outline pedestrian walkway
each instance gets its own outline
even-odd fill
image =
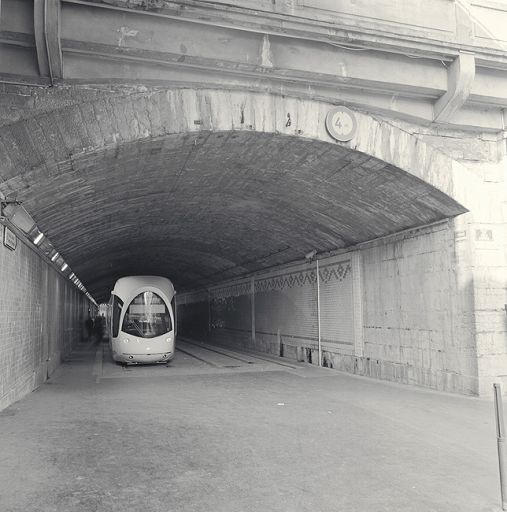
[[[107,344],[82,346],[64,363],[45,386],[0,413],[0,511],[5,512],[355,512],[375,511],[432,512],[486,512],[500,509],[493,406],[490,400],[450,395],[353,376],[333,370],[235,352],[219,348],[206,352],[207,346],[180,342],[180,350],[170,365],[121,367],[109,359]]]

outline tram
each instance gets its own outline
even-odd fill
[[[176,320],[172,305],[175,294],[174,286],[168,278],[154,276],[131,276],[121,278],[117,280],[111,293],[111,298],[109,304],[109,341],[112,357],[116,362],[129,364],[158,363],[164,363],[173,359],[175,352]]]

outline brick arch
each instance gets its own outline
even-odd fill
[[[224,278],[301,258],[308,249],[331,250],[463,213],[468,206],[467,189],[473,186],[473,178],[461,165],[403,130],[362,113],[357,113],[358,129],[353,141],[338,144],[328,135],[323,121],[331,105],[273,95],[213,90],[176,89],[172,90],[143,90],[123,95],[104,97],[47,112],[0,129],[0,151],[5,157],[0,163],[1,193],[15,192],[90,290],[100,296],[109,285],[104,275],[99,279],[93,267],[112,268],[119,274],[151,271],[140,266],[148,261],[157,273],[171,274],[170,270],[196,265],[204,267],[193,279],[176,284],[188,288],[209,284],[198,275]],[[144,247],[159,250],[157,258],[147,259],[140,245],[129,251],[127,240],[143,240]]]
[[[44,113],[0,129],[0,150],[3,156],[0,166],[0,177],[3,191],[9,189],[8,181],[22,176],[26,172],[33,169],[69,165],[75,156],[91,153],[138,140],[151,139],[174,133],[194,133],[210,131],[247,131],[293,135],[303,138],[342,145],[399,168],[441,191],[466,207],[469,200],[465,190],[474,178],[463,166],[413,135],[381,119],[357,112],[358,130],[353,140],[347,143],[337,143],[327,133],[324,122],[326,113],[333,105],[322,102],[289,98],[277,95],[213,90],[185,89],[144,91],[100,98]]]

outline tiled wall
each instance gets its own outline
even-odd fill
[[[15,251],[8,249],[0,240],[0,409],[4,408],[33,390],[46,380],[59,364],[62,359],[82,337],[83,324],[88,311],[88,300],[74,285],[27,245],[19,239]],[[3,226],[0,226],[0,233],[3,239]]]

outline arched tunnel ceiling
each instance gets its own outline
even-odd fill
[[[133,142],[75,157],[51,170],[44,168],[33,170],[20,177],[24,187],[18,197],[97,301],[107,300],[116,277],[133,274],[156,274],[170,277],[179,291],[197,288],[235,276],[300,259],[310,250],[331,251],[412,227],[424,225],[466,211],[457,202],[414,176],[376,159],[337,145],[293,136],[242,131],[176,134]]]

